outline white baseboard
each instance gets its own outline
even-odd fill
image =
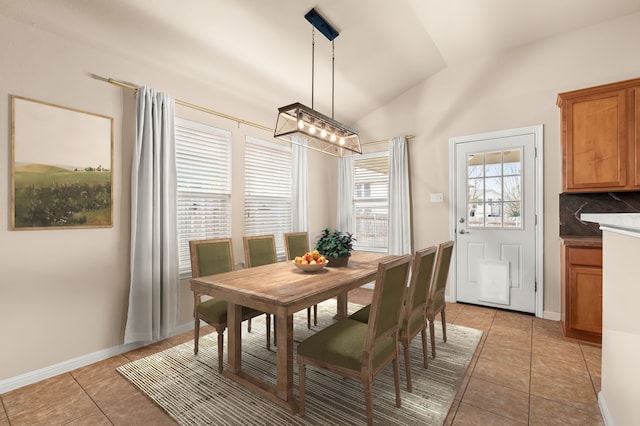
[[[65,361],[46,367],[0,381],[0,394],[8,392],[30,384],[62,374],[130,351],[154,342],[136,342],[125,345],[121,345],[101,350]],[[170,336],[179,334],[193,329],[193,321],[176,327]]]
[[[561,319],[561,314],[557,312],[548,311],[544,311],[543,316],[544,320],[545,319],[556,321],[560,321]]]
[[[602,391],[601,390],[598,394],[598,403],[601,413],[602,416],[606,426],[615,426],[615,424],[607,407]]]

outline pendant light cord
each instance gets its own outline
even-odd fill
[[[315,27],[313,27],[312,30],[312,83],[311,104],[311,108],[314,109],[314,88],[315,60]]]
[[[334,102],[335,84],[334,85],[335,76],[334,78],[335,72],[335,45],[334,40],[331,41],[332,45],[332,103],[331,114],[331,118],[334,119]]]

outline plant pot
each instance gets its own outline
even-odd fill
[[[329,262],[328,261],[327,267],[343,267],[347,266],[348,262],[350,256],[340,256],[342,257],[334,258],[330,257],[328,258]]]

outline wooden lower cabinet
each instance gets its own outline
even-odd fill
[[[579,238],[577,239],[563,239],[562,248],[562,316],[561,321],[565,337],[601,344],[602,336],[602,256],[601,239],[591,239]]]

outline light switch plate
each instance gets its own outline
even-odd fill
[[[443,202],[443,193],[434,193],[430,194],[430,201],[433,202]]]

